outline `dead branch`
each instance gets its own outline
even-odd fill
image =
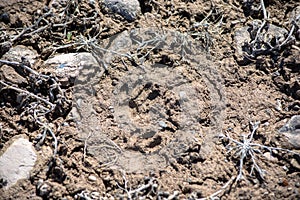
[[[14,86],[10,85],[6,83],[1,80],[0,79],[0,84],[4,85],[6,89],[11,89],[16,91],[22,94],[25,94],[29,96],[45,103],[50,106],[50,110],[53,110],[55,107],[55,105],[50,102],[49,101],[34,94],[25,90],[18,88]]]

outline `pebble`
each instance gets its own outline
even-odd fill
[[[265,158],[269,160],[270,161],[276,161],[277,159],[276,158],[272,156],[270,152],[267,152],[263,154]]]
[[[92,175],[91,174],[88,178],[89,181],[94,182],[97,180],[96,176]]]
[[[283,134],[289,139],[289,143],[293,146],[292,147],[296,149],[300,149],[300,115],[294,115],[285,125],[278,130],[280,134],[281,133]]]
[[[291,165],[295,168],[299,170],[300,170],[300,165],[298,161],[294,158],[291,160]]]
[[[10,17],[8,13],[4,13],[0,15],[0,21],[2,21],[7,24],[10,22]]]
[[[29,178],[30,172],[33,168],[37,159],[37,156],[34,150],[31,142],[30,142],[26,139],[22,138],[18,138],[12,143],[0,157],[0,175],[1,179],[3,179],[6,184],[4,188],[8,189],[10,187],[15,184],[18,180],[22,179],[26,179]]]
[[[10,48],[8,52],[5,53],[1,59],[3,60],[7,60],[17,62],[21,62],[21,57],[25,57],[29,62],[31,66],[34,65],[37,60],[38,56],[39,56],[37,52],[34,50],[28,47],[21,45],[17,45],[17,46]]]
[[[282,168],[284,169],[282,170],[288,171],[289,170],[287,166],[284,165]]]
[[[12,43],[8,41],[6,42],[4,42],[0,44],[0,55],[2,55],[8,52],[12,46]],[[1,59],[3,59],[2,57]]]
[[[51,192],[51,188],[47,183],[43,183],[39,185],[37,189],[37,194],[40,196],[45,197]]]
[[[185,91],[180,91],[179,94],[181,100],[186,101],[188,99],[187,95]]]
[[[160,121],[158,122],[160,127],[165,128],[167,127],[167,125],[164,121]]]
[[[246,53],[245,46],[244,48],[245,43],[249,43],[251,40],[250,31],[251,33],[251,27],[249,26],[245,26],[236,30],[234,34],[234,40],[236,44],[236,50],[235,54],[237,62],[240,64],[247,64],[248,60],[244,57],[244,53]],[[277,38],[278,42],[280,43],[284,41],[285,37],[288,33],[288,31],[284,28],[282,28],[272,24],[268,25],[267,33],[263,33],[268,40],[273,38]],[[252,26],[256,27],[261,25],[263,23],[259,20],[254,20],[252,24]]]
[[[250,34],[248,30],[249,28],[247,25],[246,27],[242,27],[236,30],[234,34],[234,40],[236,44],[236,49],[235,53],[237,61],[238,62],[242,64],[246,64],[247,63],[247,59],[244,58],[244,52],[243,48],[244,44],[250,42]]]
[[[135,21],[138,15],[141,11],[140,4],[138,0],[104,0],[104,5],[114,12],[119,14],[124,18],[129,21]]]
[[[50,73],[54,73],[55,76],[58,77],[60,83],[64,86],[68,86],[73,83],[77,81],[82,82],[87,82],[87,79],[91,76],[96,76],[97,74],[96,70],[98,70],[99,66],[97,60],[93,57],[91,53],[81,52],[83,53],[75,53],[59,54],[45,61],[44,66]]]

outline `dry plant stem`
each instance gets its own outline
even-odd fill
[[[23,94],[25,94],[36,99],[45,103],[50,106],[50,110],[53,110],[55,107],[56,106],[47,100],[36,95],[25,90],[23,90],[19,88],[12,86],[6,83],[1,80],[0,79],[0,84],[4,85],[7,89],[11,89]]]
[[[40,143],[43,143],[46,137],[47,133],[48,132],[49,132],[54,141],[54,147],[53,158],[55,158],[57,153],[58,142],[56,137],[51,128],[45,123],[40,120],[40,116],[43,116],[48,113],[52,111],[53,110],[47,110],[47,108],[43,108],[42,106],[42,109],[46,112],[39,113],[41,110],[34,109],[34,118],[39,125],[43,128],[43,132],[42,139],[41,138]],[[36,106],[38,106],[37,104]]]
[[[50,24],[48,24],[35,30],[27,34],[24,34],[24,36],[32,36],[33,34],[41,32],[45,30],[50,27]]]
[[[56,106],[47,100],[40,97],[25,90],[9,85],[1,80],[0,79],[0,84],[4,85],[7,89],[12,89],[22,94],[25,94],[40,101],[41,101],[50,106],[50,108],[47,108],[43,107],[43,110],[46,111],[41,113],[37,111],[42,111],[40,110],[35,110],[34,108],[34,118],[39,125],[44,129],[43,131],[43,135],[41,140],[41,144],[43,142],[46,136],[47,132],[49,132],[52,137],[54,141],[54,150],[53,157],[55,157],[57,153],[57,149],[58,143],[57,139],[55,135],[51,129],[47,124],[40,121],[38,117],[43,116],[48,113],[52,111],[55,107]],[[34,107],[35,108],[37,107],[37,103]]]
[[[37,20],[32,26],[25,28],[20,32],[22,33],[20,33],[12,39],[11,40],[12,44],[13,43],[20,38],[27,32],[33,30],[35,30],[35,28],[39,23],[41,20],[51,15],[52,13],[51,9],[50,11],[46,13]],[[42,31],[42,28],[41,30],[37,29],[40,31]],[[38,30],[34,31],[35,32]]]
[[[261,32],[267,21],[268,17],[267,13],[264,3],[264,1],[262,0],[259,2],[261,3],[261,7],[263,12],[264,18],[262,23],[256,34],[256,35],[255,39],[250,43],[254,44],[256,43],[258,38],[261,33]]]
[[[41,139],[39,143],[43,143],[46,137],[47,133],[48,132],[49,132],[54,141],[54,145],[53,156],[51,157],[55,158],[57,154],[58,142],[56,137],[52,130],[49,126],[44,123],[39,123],[39,125],[41,125],[44,130],[43,131],[42,139]]]
[[[87,149],[87,142],[91,135],[91,132],[90,132],[87,138],[87,139],[84,140],[84,144],[83,155],[83,162],[85,162],[86,155]]]
[[[279,49],[283,48],[281,47],[283,46],[289,41],[295,29],[295,25],[293,23],[293,25],[289,33],[289,34],[285,40],[279,45]]]
[[[32,93],[14,86],[8,84],[1,80],[0,79],[0,84],[1,84],[7,89],[12,89],[25,96],[28,96],[37,100],[44,103],[50,107],[44,107],[43,105],[39,104],[36,102],[31,105],[30,110],[33,110],[33,117],[38,125],[42,127],[43,131],[42,138],[39,143],[43,143],[47,133],[51,133],[50,134],[54,141],[54,147],[53,158],[55,158],[57,153],[57,149],[58,143],[57,139],[51,128],[47,125],[47,123],[41,121],[41,117],[43,117],[48,113],[49,113],[55,109],[55,104],[54,104],[47,100]],[[53,83],[50,88],[50,95],[54,95],[52,93],[53,88],[54,90],[56,87],[63,96],[63,92],[61,89],[59,85],[54,78],[50,78],[52,77],[46,75],[42,75],[37,72],[29,67],[21,63],[8,61],[4,60],[0,60],[0,63],[9,65],[15,67],[21,67],[25,70],[34,75],[37,77],[41,77],[43,78],[50,79],[54,82]]]
[[[267,13],[264,3],[264,1],[262,0],[260,1],[263,13],[264,17],[264,20],[267,20],[268,18]]]
[[[224,192],[224,191],[233,181],[236,177],[231,177],[231,178],[226,184],[222,186],[222,188],[214,193],[207,197],[198,199],[199,200],[210,200],[216,198],[217,198],[217,197],[220,193]]]
[[[138,188],[134,190],[129,191],[129,193],[130,195],[135,194],[137,194],[144,190],[149,188],[154,184],[152,179],[151,179],[148,184],[143,185]]]
[[[253,137],[253,136],[258,128],[259,124],[260,123],[254,123],[256,124],[252,124],[253,129],[251,133],[247,135],[243,135],[243,139],[241,142],[236,140],[232,138],[227,134],[228,135],[221,135],[221,138],[224,138],[229,140],[229,144],[226,146],[230,149],[226,152],[229,153],[233,150],[236,151],[233,153],[239,157],[239,172],[236,178],[236,182],[244,178],[243,168],[244,164],[244,162],[247,158],[249,156],[251,157],[252,165],[250,173],[251,176],[254,170],[256,170],[262,180],[264,179],[264,175],[265,171],[264,170],[260,168],[256,161],[256,155],[258,154],[262,154],[261,150],[267,150],[272,153],[273,150],[276,150],[283,151],[291,153],[295,155],[299,155],[300,154],[291,150],[282,148],[265,146],[266,145],[261,145],[256,143],[252,143]],[[234,145],[230,144],[234,142]]]
[[[122,171],[122,177],[124,181],[124,187],[121,187],[117,182],[118,187],[122,190],[126,192],[127,196],[128,199],[131,200],[132,199],[131,195],[128,190],[128,185],[128,181],[126,177],[126,173],[123,169]],[[132,188],[129,189],[130,191],[131,189]]]
[[[262,23],[258,29],[254,40],[249,44],[254,45],[259,42],[263,42],[271,49],[268,51],[277,50],[281,50],[284,45],[285,45],[291,40],[293,32],[294,32],[295,28],[295,26],[294,22],[288,35],[285,39],[281,44],[277,44],[274,46],[273,46],[268,42],[260,41],[259,37],[260,37],[263,28],[264,28],[269,17],[265,7],[264,1],[262,0],[260,2],[261,6],[260,6],[262,10],[264,18],[263,17]],[[257,52],[257,49],[256,48],[252,46],[255,53],[256,50]],[[295,20],[298,20],[298,18],[297,16]]]
[[[14,67],[21,67],[27,71],[37,76],[47,77],[48,79],[48,76],[44,75],[40,75],[39,73],[27,66],[22,64],[23,63],[9,61],[5,60],[0,60],[0,63],[8,65]]]
[[[128,181],[126,177],[126,173],[123,171],[122,170],[123,177],[122,175],[124,182],[124,187],[122,187],[118,184],[117,184],[119,188],[126,192],[127,196],[127,199],[136,199],[138,197],[139,193],[149,188],[151,188],[153,189],[155,184],[154,181],[155,180],[154,178],[150,178],[149,182],[146,184],[141,185],[141,186],[136,189],[132,190],[131,187],[129,190],[128,188]],[[136,198],[133,198],[134,197]]]
[[[4,64],[9,65],[15,68],[16,67],[20,67],[32,74],[33,74],[38,77],[47,78],[45,79],[50,79],[54,82],[53,83],[51,86],[52,89],[57,88],[62,95],[63,93],[63,92],[60,87],[60,84],[57,83],[56,80],[47,75],[40,74],[36,71],[29,67],[23,64],[18,62],[14,62],[5,60],[0,60],[0,63]],[[51,102],[47,103],[48,104]]]
[[[294,45],[292,45],[292,49],[293,48],[299,51],[300,51],[300,48],[298,46]]]

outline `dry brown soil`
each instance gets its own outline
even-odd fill
[[[148,72],[150,81],[133,86],[139,77],[131,74],[142,70],[139,64],[129,59],[116,59],[106,72],[102,73],[94,87],[96,94],[89,100],[93,106],[94,114],[86,123],[87,126],[99,126],[100,134],[93,135],[85,142],[89,129],[79,128],[77,122],[70,118],[70,107],[63,107],[67,112],[48,116],[51,126],[58,140],[58,153],[55,161],[51,160],[53,149],[52,137],[48,135],[43,145],[36,145],[38,160],[28,180],[22,180],[8,190],[0,189],[0,199],[97,199],[104,198],[127,199],[129,192],[148,185],[147,189],[141,190],[137,196],[132,193],[132,199],[164,199],[172,196],[176,199],[194,199],[208,197],[226,185],[225,189],[215,196],[224,199],[300,199],[300,156],[282,151],[272,151],[272,157],[266,149],[256,155],[256,162],[266,173],[263,180],[255,170],[250,176],[252,164],[249,156],[244,159],[243,171],[245,180],[233,181],[239,172],[239,158],[227,152],[226,146],[229,142],[215,137],[220,133],[230,133],[230,137],[240,140],[240,136],[251,132],[251,122],[259,121],[260,125],[254,136],[253,143],[274,147],[287,148],[299,152],[278,130],[293,116],[300,113],[300,55],[299,26],[293,34],[296,39],[279,52],[259,55],[245,63],[237,63],[236,46],[234,35],[236,30],[252,23],[253,19],[263,19],[259,1],[205,0],[141,1],[141,13],[135,21],[129,22],[118,15],[111,12],[96,0],[93,7],[88,0],[71,0],[68,4],[58,1],[54,15],[45,17],[51,24],[63,24],[67,22],[66,26],[48,27],[43,31],[26,35],[12,42],[11,46],[24,45],[37,51],[39,55],[37,63],[32,67],[41,73],[48,67],[40,64],[51,56],[59,53],[86,52],[84,48],[69,47],[58,49],[54,53],[54,47],[65,45],[77,37],[100,34],[95,38],[101,41],[120,33],[138,28],[156,27],[189,35],[201,44],[202,49],[199,53],[204,64],[217,73],[219,77],[218,84],[222,86],[222,99],[214,100],[204,73],[167,51],[153,51],[144,64],[159,63],[169,66],[153,72]],[[0,13],[2,17],[0,29],[9,35],[1,37],[0,57],[11,47],[3,44],[11,34],[15,36],[46,13],[52,1],[9,0],[0,2]],[[4,150],[15,135],[26,135],[34,144],[40,128],[28,119],[20,116],[22,109],[17,104],[15,91],[4,89],[0,91],[0,149]],[[297,0],[265,0],[266,8],[270,16],[267,22],[291,30],[290,13],[299,4]],[[195,91],[187,87],[186,92],[193,91],[195,95],[187,112],[191,120],[194,116],[198,119],[189,125],[184,119],[180,105],[181,97],[160,82],[166,77],[170,83],[181,79],[188,82]],[[223,100],[222,117],[218,118],[221,128],[209,130],[213,122],[212,118],[213,102]],[[118,102],[126,99],[128,94],[123,90],[127,83],[133,87],[129,102],[124,105]],[[73,83],[64,87],[70,100],[75,89]],[[43,194],[39,184],[41,180],[47,187]],[[9,14],[10,20],[6,23],[3,13]],[[41,21],[38,27],[43,27],[47,21]],[[67,32],[73,35],[69,38],[65,37]],[[205,19],[205,23],[194,27]],[[161,126],[154,125],[155,119]],[[167,120],[160,123],[160,117]],[[193,131],[193,139],[188,135]],[[4,74],[4,66],[0,73]],[[113,164],[115,158],[120,159]]]

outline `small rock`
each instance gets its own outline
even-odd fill
[[[27,84],[27,82],[26,78],[22,77],[19,73],[17,73],[13,67],[7,65],[3,65],[0,69],[0,77],[4,79],[6,81],[13,84],[18,84],[18,85],[23,83]]]
[[[288,35],[288,31],[284,28],[271,24],[270,24],[267,29],[266,35],[269,40],[273,39],[271,38],[276,38],[280,44],[281,43],[286,39],[286,37],[287,33]]]
[[[0,21],[2,21],[7,24],[10,22],[10,17],[8,13],[4,13],[0,15]]]
[[[167,127],[167,125],[164,121],[160,121],[158,122],[160,127],[165,128]]]
[[[31,49],[31,48],[21,45],[17,45],[19,46],[12,47],[7,53],[5,53],[1,59],[4,60],[12,61],[17,62],[21,62],[21,57],[25,57],[29,62],[32,67],[35,64],[36,60],[38,57],[38,55],[36,51]]]
[[[234,36],[234,40],[236,44],[236,51],[235,53],[237,62],[242,63],[240,64],[245,64],[247,63],[247,59],[244,58],[244,45],[245,43],[249,43],[251,40],[250,35],[249,28],[247,25],[246,27],[242,27],[235,31]]]
[[[8,52],[12,46],[12,43],[10,42],[4,42],[0,44],[0,57],[4,54]]]
[[[250,43],[253,39],[254,40],[253,36],[251,37],[254,31],[255,33],[254,29],[256,29],[261,26],[262,22],[261,20],[254,20],[251,26],[248,26],[242,27],[235,31],[234,38],[234,40],[236,44],[236,50],[235,54],[237,62],[240,64],[247,64],[248,60],[244,57],[244,53],[248,53],[246,52],[251,50],[245,46],[246,43]],[[272,24],[267,24],[261,33],[264,37],[265,42],[270,42],[271,40],[276,38],[279,44],[283,42],[288,32],[286,29],[276,26]],[[265,47],[261,46],[263,51]]]
[[[63,86],[67,86],[74,83],[75,82],[75,78],[81,82],[85,82],[86,80],[87,79],[92,77],[88,75],[94,75],[94,76],[98,73],[95,71],[99,69],[99,65],[97,61],[92,55],[91,53],[69,53],[67,54],[63,54],[57,55],[52,58],[48,59],[44,64],[46,69],[49,70],[50,73],[54,73],[55,76],[57,76],[60,82]],[[80,76],[78,75],[81,74]]]
[[[184,91],[180,91],[179,94],[181,100],[183,101],[187,101],[188,98],[186,92]]]
[[[51,185],[50,187],[47,183],[43,182],[41,183],[39,183],[37,187],[37,194],[42,197],[44,197],[48,196],[48,195],[51,191]]]
[[[276,158],[272,156],[270,152],[267,152],[263,154],[265,158],[266,158],[270,161],[276,161],[277,159]]]
[[[287,166],[283,165],[285,166],[282,167],[284,171],[288,171],[289,170]]]
[[[115,12],[119,14],[124,18],[129,21],[133,21],[136,20],[137,16],[141,11],[140,5],[138,0],[104,0],[104,5],[114,12]]]
[[[281,128],[278,131],[283,134],[288,138],[290,143],[294,148],[299,149],[300,149],[300,115],[295,115],[289,120],[287,124],[286,124]]]
[[[291,161],[291,165],[295,168],[299,170],[300,170],[300,166],[299,162],[295,159],[293,158]]]
[[[92,175],[91,174],[88,178],[89,181],[94,182],[97,180],[96,176]]]
[[[7,149],[0,157],[0,179],[4,180],[6,184],[4,188],[8,188],[16,183],[18,180],[23,179],[27,179],[29,176],[29,174],[33,167],[37,159],[37,156],[33,148],[31,143],[26,139],[22,138],[19,138],[10,145]]]

